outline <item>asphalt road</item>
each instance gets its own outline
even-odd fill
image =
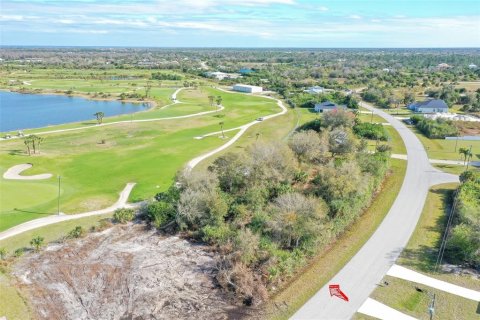
[[[417,137],[401,122],[392,116],[363,102],[362,106],[385,118],[399,133],[403,140],[407,149],[408,161],[406,173],[403,184],[398,195],[387,216],[369,240],[345,266],[303,306],[293,315],[292,319],[323,319],[327,320],[350,319],[369,296],[393,264],[407,243],[414,230],[421,213],[430,186],[441,183],[458,182],[458,177],[451,174],[444,173],[432,167],[423,146]],[[328,286],[330,284],[339,284],[341,289],[349,298],[349,302],[330,296]]]

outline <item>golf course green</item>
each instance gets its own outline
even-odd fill
[[[16,139],[0,141],[0,160],[2,173],[12,166],[24,163],[30,163],[34,166],[23,174],[29,175],[40,173],[52,173],[53,177],[46,180],[0,180],[0,231],[4,230],[23,222],[57,212],[58,176],[61,176],[60,210],[68,215],[107,207],[116,201],[119,193],[129,181],[137,183],[128,200],[134,202],[151,198],[158,192],[166,189],[171,183],[175,175],[190,159],[214,149],[229,140],[237,131],[229,131],[224,139],[216,135],[199,140],[194,137],[221,130],[220,121],[225,129],[235,128],[261,117],[280,111],[275,100],[248,95],[229,93],[206,86],[181,89],[177,96],[180,103],[172,104],[170,97],[176,88],[151,87],[151,99],[157,101],[157,106],[147,111],[131,115],[120,116],[104,119],[104,123],[120,121],[124,122],[101,127],[93,123],[85,123],[68,124],[33,130],[28,130],[26,134],[72,128],[85,127],[80,130],[43,134],[44,140],[41,145],[39,154],[28,156],[22,139]],[[223,110],[209,103],[209,95],[222,97]],[[212,113],[179,119],[162,119],[198,113],[208,111]],[[140,122],[134,120],[154,119],[154,121]],[[41,86],[48,88],[42,81]],[[118,93],[123,91],[116,87]],[[31,81],[33,87],[36,81]]]

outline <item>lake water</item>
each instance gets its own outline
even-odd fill
[[[0,132],[19,130],[31,128],[38,128],[47,126],[82,121],[96,121],[95,112],[104,112],[105,117],[132,113],[148,109],[148,104],[144,104],[124,103],[120,101],[103,101],[93,100],[77,97],[71,97],[59,95],[25,94],[4,91],[0,91]]]

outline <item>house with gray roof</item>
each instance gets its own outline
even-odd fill
[[[448,111],[448,106],[445,102],[444,100],[438,99],[430,99],[425,101],[419,102],[415,102],[409,105],[408,108],[409,109],[415,112],[424,113],[447,113]]]
[[[338,105],[330,101],[326,101],[321,103],[316,103],[314,108],[315,112],[326,112],[341,109],[345,110],[347,106],[343,105]]]

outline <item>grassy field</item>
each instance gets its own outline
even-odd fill
[[[442,236],[451,199],[451,196],[458,184],[443,184],[431,188],[428,194],[421,216],[416,228],[406,247],[399,258],[397,263],[406,267],[439,279],[480,291],[480,280],[467,276],[463,276],[446,273],[437,273],[433,272],[440,241]]]
[[[399,264],[432,277],[476,290],[480,290],[480,280],[471,276],[450,274],[451,273],[437,273],[433,272],[439,246],[452,194],[458,184],[442,184],[431,188],[424,206],[421,217],[413,234],[397,262]],[[386,276],[384,280],[388,282],[389,286],[379,286],[370,297],[402,312],[420,319],[429,319],[428,306],[431,300],[429,294],[436,293],[436,306],[435,319],[477,319],[480,315],[477,302],[446,293],[426,286],[417,284],[393,277]],[[354,319],[371,319],[368,317],[357,313]],[[416,291],[415,286],[420,287],[424,292]]]
[[[374,299],[404,313],[419,319],[430,319],[428,309],[431,299],[431,294],[436,293],[436,303],[434,319],[477,319],[480,315],[477,310],[478,302],[460,297],[423,285],[419,285],[400,279],[387,276],[383,279],[388,282],[388,286],[378,287],[371,296]],[[421,288],[423,292],[416,291],[415,286]]]
[[[185,119],[165,120],[156,122],[128,123],[46,135],[39,155],[26,156],[22,140],[10,140],[0,142],[0,161],[3,170],[17,164],[29,162],[34,165],[29,174],[44,173],[48,172],[62,177],[61,210],[66,213],[77,213],[106,207],[115,201],[127,182],[137,182],[129,201],[138,201],[149,198],[168,187],[177,171],[190,159],[226,142],[214,136],[199,140],[192,139],[196,136],[220,130],[219,121],[224,122],[225,129],[234,128],[252,121],[259,117],[280,111],[275,101],[259,97],[224,92],[206,87],[181,92],[179,98],[185,100],[187,106],[196,107],[199,111],[213,108],[208,105],[208,95],[222,96],[225,110],[217,113]],[[9,200],[0,202],[0,231],[22,222],[56,212],[57,179],[53,178],[44,181],[14,182],[0,179],[0,195],[9,194]],[[37,189],[41,196],[27,196],[24,191],[32,188]],[[176,109],[176,105],[161,110]]]
[[[472,161],[478,161],[480,158],[480,141],[472,141],[436,139],[430,139],[426,137],[415,128],[411,126],[410,128],[417,136],[420,140],[424,146],[428,154],[429,158],[433,159],[452,160],[459,160],[463,161],[463,155],[459,153],[459,148],[470,148],[472,145],[472,155],[473,153]],[[456,152],[455,149],[455,145],[457,145]]]
[[[383,192],[380,192],[371,205],[361,217],[336,241],[328,248],[315,257],[309,265],[287,284],[285,285],[283,290],[274,295],[270,305],[268,317],[272,319],[287,319],[297,310],[338,272],[358,251],[369,238],[380,224],[388,212],[395,199],[402,185],[407,163],[406,161],[392,159],[392,173],[385,181],[383,187]],[[282,306],[277,308],[275,305]]]

